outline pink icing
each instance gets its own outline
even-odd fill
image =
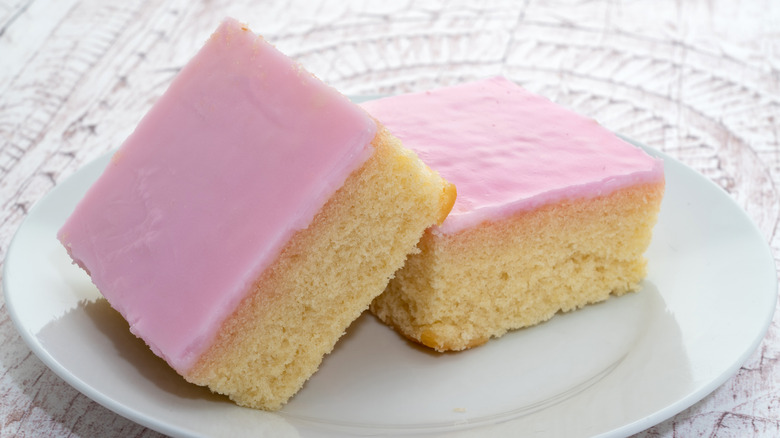
[[[211,342],[226,317],[233,312],[259,274],[271,264],[293,233],[306,227],[327,200],[374,151],[370,144],[376,132],[376,124],[362,109],[300,68],[288,58],[234,20],[226,19],[194,58],[188,63],[114,156],[108,167],[77,207],[57,235],[76,262],[87,269],[99,290],[130,324],[132,332],[146,341],[152,350],[179,372],[186,372]]]
[[[662,161],[651,157],[640,149],[623,141],[591,119],[584,117],[529,92],[501,77],[420,93],[395,96],[362,103],[363,107],[386,126],[424,161],[457,187],[458,194],[453,210],[437,231],[448,235],[474,226],[484,221],[501,219],[517,212],[568,198],[593,197],[610,193],[616,189],[643,182],[658,181],[664,179]]]

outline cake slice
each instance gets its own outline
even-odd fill
[[[433,168],[458,187],[458,199],[445,222],[426,231],[415,253],[370,307],[374,314],[409,338],[440,351],[461,350],[479,345],[510,330],[541,323],[561,311],[569,311],[638,289],[647,269],[643,254],[649,244],[665,188],[662,161],[627,143],[596,123],[521,88],[501,77],[463,85],[366,102],[362,105]]]
[[[129,321],[131,331],[187,380],[226,395],[241,405],[271,410],[280,408],[314,372],[348,326],[384,288],[428,226],[442,222],[454,202],[454,188],[426,166],[356,104],[324,84],[234,19],[226,19],[192,60],[182,70],[130,136],[57,234],[73,260],[87,271],[105,299]]]

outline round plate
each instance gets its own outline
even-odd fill
[[[34,207],[16,234],[5,260],[4,285],[7,308],[22,337],[47,366],[78,390],[120,415],[163,433],[176,436],[342,436],[346,434],[425,434],[513,436],[555,435],[566,436],[627,435],[656,424],[695,403],[729,378],[758,346],[771,322],[777,296],[777,276],[769,247],[753,223],[726,193],[698,173],[661,153],[647,149],[665,160],[666,193],[648,256],[650,268],[641,291],[558,316],[540,326],[518,330],[478,348],[455,354],[437,354],[409,343],[367,314],[357,320],[301,391],[280,412],[272,413],[242,408],[204,388],[188,384],[128,331],[127,323],[101,297],[85,273],[73,265],[54,235],[110,158],[107,154],[84,168],[57,187]]]

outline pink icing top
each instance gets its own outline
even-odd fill
[[[485,221],[503,218],[514,213],[567,198],[592,197],[607,194],[619,188],[639,183],[664,179],[662,160],[652,158],[640,149],[623,141],[591,119],[584,117],[529,92],[501,77],[471,83],[420,93],[395,96],[362,103],[363,107],[385,125],[424,161],[456,186],[458,194],[453,210],[437,231],[446,234],[456,233]]]
[[[294,231],[305,228],[328,199],[373,152],[370,143],[376,132],[376,124],[365,112],[336,91],[320,82],[270,45],[232,19],[227,19],[179,74],[112,159],[111,163],[79,204],[57,235],[76,262],[88,270],[94,283],[113,306],[127,319],[133,332],[180,373],[186,372],[211,342],[226,317],[233,312],[259,274],[273,262]]]

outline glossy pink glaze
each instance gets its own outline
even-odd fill
[[[449,235],[487,221],[501,219],[517,212],[568,198],[593,197],[610,193],[616,189],[643,182],[658,181],[664,178],[662,161],[651,157],[640,149],[623,141],[591,119],[584,117],[529,92],[501,77],[420,93],[395,96],[362,103],[363,107],[386,126],[424,161],[457,187],[458,195],[452,211],[438,231]]]
[[[236,21],[227,18],[198,54],[188,63],[112,159],[104,173],[90,189],[58,234],[74,260],[89,271],[93,281],[111,304],[127,319],[133,332],[180,373],[186,372],[211,342],[226,317],[232,313],[260,273],[273,262],[294,231],[307,227],[325,202],[374,151],[370,144],[377,126],[365,112],[336,91],[329,88]]]

